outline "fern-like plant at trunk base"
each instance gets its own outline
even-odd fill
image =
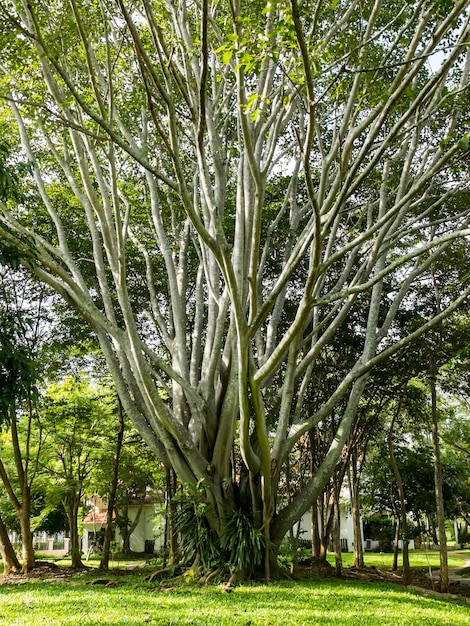
[[[207,505],[204,500],[204,488],[200,481],[197,485],[184,485],[182,491],[175,496],[174,501],[177,505],[177,510],[175,520],[175,529],[180,538],[180,548],[183,561],[187,563],[196,562],[200,559],[204,571],[215,570],[221,571],[227,569],[232,573],[240,571],[251,574],[261,565],[264,543],[261,531],[256,528],[254,521],[250,514],[240,509],[235,510],[227,520],[222,537],[222,541],[218,543],[207,523],[206,512]]]
[[[263,547],[264,542],[261,531],[255,527],[253,519],[244,511],[238,508],[228,520],[224,530],[222,545],[228,554],[228,559],[227,564],[232,571],[241,570],[245,571],[254,569],[260,565],[262,561]]]
[[[207,505],[204,501],[204,489],[200,481],[196,484],[185,484],[182,491],[173,498],[176,505],[175,520],[174,527],[180,538],[179,544],[184,562],[188,563],[194,560],[201,559],[204,571],[219,566],[221,559],[220,549],[207,523],[206,512]]]

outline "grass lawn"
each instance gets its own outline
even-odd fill
[[[410,550],[410,563],[411,567],[417,567],[426,568],[430,567],[434,569],[439,568],[440,564],[439,551],[434,551]],[[391,567],[393,560],[393,554],[389,553],[382,553],[366,552],[364,555],[365,565],[369,567],[373,566],[378,567]],[[450,568],[456,568],[463,567],[466,558],[470,560],[470,550],[462,551],[453,551],[448,553],[448,562]],[[353,553],[343,553],[343,567],[350,567],[353,563]],[[328,562],[334,564],[334,554],[327,554]],[[398,562],[400,567],[402,563],[402,556],[400,552]]]
[[[109,561],[109,569],[124,569],[127,565],[131,566],[139,563],[143,563],[146,559],[142,558],[111,559]],[[46,554],[36,554],[36,560],[52,562],[59,566],[66,567],[71,567],[71,557],[66,557],[62,558],[56,557],[52,557]],[[98,568],[100,564],[100,555],[92,555],[89,559],[83,558],[82,561],[85,566],[89,568]]]
[[[77,575],[66,581],[46,581],[33,579],[26,582],[0,585],[0,626],[93,626],[101,624],[109,626],[166,626],[190,624],[197,626],[247,626],[348,625],[409,626],[416,625],[453,626],[470,625],[470,604],[438,597],[425,597],[396,585],[374,582],[314,578],[300,582],[279,582],[268,586],[249,584],[238,586],[229,594],[223,593],[220,586],[202,587],[183,585],[162,591],[157,584],[144,582],[141,576],[132,573],[125,576],[115,576],[120,586],[108,587],[87,584],[94,578],[91,574]],[[439,567],[439,555],[435,553],[411,552],[411,564],[415,567]],[[367,553],[366,566],[390,567],[393,555]],[[449,554],[451,567],[463,566],[465,557],[470,559],[470,551],[461,551],[462,558]],[[345,566],[351,564],[350,555],[345,554]],[[124,567],[122,561],[111,564]],[[95,560],[90,560],[87,565],[96,565]],[[115,578],[111,572],[106,578]],[[67,565],[66,560],[57,563]]]
[[[438,569],[440,565],[439,551],[410,550],[410,566],[414,567]],[[380,568],[388,568],[392,566],[393,556],[391,553],[385,553],[365,552],[365,565],[368,567],[374,566]],[[458,551],[449,551],[448,556],[449,568],[455,568],[463,567],[466,559],[470,560],[470,550],[460,550]],[[109,562],[109,569],[121,569],[143,562],[143,558],[111,559]],[[48,555],[37,554],[36,559],[43,561],[48,561],[53,562],[60,566],[71,566],[71,559],[68,557],[64,558],[52,557]],[[99,568],[100,556],[94,555],[88,561],[84,559],[84,564],[90,568]],[[353,563],[353,553],[343,553],[343,567],[351,567]],[[335,559],[334,554],[328,553],[327,558],[330,563],[334,565]],[[402,563],[402,557],[400,552],[399,557],[399,567]],[[2,564],[0,558],[0,574],[2,571]]]
[[[299,583],[284,582],[267,586],[255,585],[244,585],[237,587],[229,594],[222,593],[220,587],[178,587],[168,591],[163,591],[135,576],[124,577],[122,586],[114,588],[86,585],[77,577],[66,583],[31,582],[15,585],[0,585],[0,625],[7,626],[19,625],[88,626],[103,624],[110,626],[164,625],[239,626],[269,625],[273,626],[310,625],[410,625],[458,626],[470,623],[470,606],[442,599],[426,598],[393,585],[332,580],[315,580]]]

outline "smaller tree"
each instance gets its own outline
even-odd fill
[[[31,512],[31,486],[32,476],[30,472],[30,439],[33,417],[33,405],[35,394],[36,369],[35,364],[27,350],[16,342],[14,332],[5,317],[0,322],[0,388],[2,392],[0,396],[0,425],[9,429],[11,448],[14,462],[12,467],[8,468],[5,460],[4,451],[0,452],[0,476],[11,503],[18,517],[21,530],[22,544],[23,571],[26,573],[35,567],[33,542],[30,522]],[[20,442],[18,428],[19,410],[23,404],[26,409],[26,434],[23,448]]]
[[[135,430],[129,428],[123,443],[120,464],[115,506],[116,512],[116,521],[123,543],[123,553],[131,554],[131,537],[139,522],[143,509],[148,497],[153,498],[157,491],[163,493],[164,488],[165,474],[163,466],[156,461],[152,453]],[[135,503],[139,507],[134,518],[130,518],[129,507]]]
[[[125,431],[125,424],[123,408],[121,403],[118,399],[117,405],[118,425],[112,464],[111,480],[108,490],[108,497],[106,527],[103,542],[102,554],[100,562],[100,569],[108,570],[113,529],[113,517],[117,493],[119,477],[119,469],[122,449]]]
[[[65,378],[62,382],[51,384],[41,400],[40,411],[41,424],[46,440],[42,460],[45,471],[53,478],[60,493],[69,524],[71,544],[72,567],[82,568],[79,528],[80,511],[84,496],[89,493],[93,474],[100,462],[103,452],[103,439],[108,429],[113,409],[114,397],[108,388],[94,383],[86,376],[75,375]]]

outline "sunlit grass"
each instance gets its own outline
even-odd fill
[[[119,586],[107,588],[89,584],[91,575],[75,576],[66,582],[32,580],[26,583],[14,585],[0,585],[0,625],[5,626],[91,626],[97,624],[112,626],[168,626],[188,624],[199,626],[242,626],[264,624],[273,626],[322,625],[353,625],[408,626],[417,625],[451,626],[470,625],[470,605],[441,598],[425,597],[394,585],[334,579],[317,579],[299,582],[286,582],[269,585],[244,585],[237,587],[229,594],[222,593],[222,587],[178,587],[165,591],[154,584],[143,582],[141,575],[116,576]],[[410,556],[413,567],[427,566],[428,558],[434,568],[439,566],[439,554],[413,551]],[[391,554],[366,553],[366,564],[387,567],[391,565]],[[462,552],[463,559],[450,554],[451,566],[464,564],[466,555],[470,559],[470,551]],[[93,558],[87,564],[98,565],[99,559]],[[352,555],[344,554],[345,562],[352,561]],[[67,564],[67,560],[58,560],[57,564]]]
[[[185,587],[164,592],[134,576],[124,579],[122,586],[115,588],[107,588],[85,585],[77,578],[68,583],[53,583],[33,582],[15,586],[0,585],[0,623],[4,626],[22,625],[75,626],[89,626],[100,624],[111,626],[163,625],[234,626],[265,624],[276,626],[311,625],[394,625],[409,626],[414,625],[457,626],[470,624],[470,607],[442,599],[426,598],[392,585],[333,580],[318,580],[300,583],[279,583],[267,586],[245,585],[235,588],[232,594],[223,594],[220,587],[193,588]]]
[[[410,553],[410,566],[424,568],[430,567],[434,569],[440,567],[440,557],[438,551],[411,550]],[[389,553],[384,553],[366,552],[364,555],[365,565],[368,567],[379,567],[388,568],[392,566],[393,560],[393,554]],[[456,568],[463,567],[466,558],[470,559],[470,551],[459,551],[448,553],[448,563],[450,568]],[[353,553],[342,553],[343,567],[349,567],[353,565]],[[327,558],[329,562],[333,564],[335,559],[333,554],[328,554]],[[400,552],[398,562],[400,567],[402,563],[402,555]]]

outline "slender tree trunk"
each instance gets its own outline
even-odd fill
[[[315,561],[320,561],[321,544],[320,540],[319,523],[318,503],[315,501],[312,506],[311,528],[312,540],[312,555]]]
[[[21,531],[22,543],[23,572],[27,573],[35,568],[35,560],[32,530],[31,532],[30,517],[31,519],[29,504],[29,497],[27,500],[23,499],[22,505],[18,512]]]
[[[395,534],[393,548],[393,554],[392,571],[396,572],[398,569],[398,559],[399,547],[400,525],[400,520],[398,516],[396,516]]]
[[[138,524],[142,513],[144,504],[143,498],[140,506],[132,523],[130,523],[128,512],[128,506],[127,502],[124,508],[124,514],[120,516],[123,518],[124,522],[120,527],[121,536],[123,541],[123,550],[124,554],[129,554],[132,552],[130,546],[130,540],[131,536]]]
[[[341,529],[340,510],[339,493],[335,489],[334,513],[333,530],[333,541],[335,556],[335,572],[336,576],[341,577],[342,575],[342,569],[343,565],[342,561],[341,542],[341,537],[340,533]]]
[[[113,514],[115,506],[119,474],[119,466],[125,427],[123,409],[121,402],[118,397],[118,405],[119,427],[113,464],[113,472],[107,507],[107,520],[103,544],[103,548],[100,563],[100,569],[107,570],[109,566],[110,549],[113,531]]]
[[[171,550],[170,535],[172,522],[171,518],[173,513],[170,509],[170,504],[172,497],[170,468],[166,466],[166,478],[165,501],[165,515],[164,538],[163,563],[163,568],[166,568],[167,564],[172,562],[171,560]]]
[[[397,411],[393,417],[388,436],[388,444],[390,460],[397,486],[400,503],[400,523],[396,527],[401,529],[403,548],[402,554],[403,566],[403,582],[405,586],[409,585],[411,581],[411,572],[409,560],[409,537],[408,524],[406,514],[406,507],[403,483],[393,448],[392,436],[396,418],[400,410],[400,402]],[[396,539],[396,544],[395,553],[398,559],[398,549],[399,533]]]
[[[166,497],[166,513],[165,536],[165,547],[168,547],[168,559],[170,564],[174,564],[178,548],[178,539],[177,534],[174,528],[174,524],[176,516],[176,506],[174,501],[174,497],[176,493],[177,480],[175,472],[170,468],[166,468],[166,482],[167,486]]]
[[[297,536],[294,532],[294,528],[292,525],[289,530],[289,540],[291,548],[292,556],[291,568],[291,573],[296,573],[298,566],[298,533]],[[289,458],[286,464],[286,486],[288,502],[290,503],[292,499],[291,486],[291,476]]]
[[[16,512],[20,526],[22,545],[23,572],[27,573],[35,567],[35,558],[34,553],[33,540],[30,523],[30,504],[29,487],[21,481],[22,501],[17,498],[3,464],[0,459],[0,475],[4,484],[5,489]]]
[[[80,498],[75,494],[68,496],[65,504],[70,530],[70,540],[71,564],[73,568],[81,569],[84,568],[81,555],[80,538],[78,528],[78,515],[80,500]]]
[[[18,498],[3,463],[0,459],[0,476],[4,485],[9,498],[17,514],[21,530],[22,546],[23,572],[27,573],[35,567],[35,560],[32,533],[30,523],[30,512],[31,508],[28,466],[29,457],[28,450],[26,450],[26,458],[23,460],[18,436],[16,418],[16,407],[13,402],[10,406],[10,431],[16,469],[16,474],[21,494],[21,502]],[[25,447],[29,448],[29,441]]]
[[[361,511],[359,485],[359,477],[357,469],[356,455],[353,453],[351,457],[349,476],[350,493],[351,503],[351,509],[353,524],[353,535],[354,567],[361,569],[365,567],[363,545],[361,527]]]
[[[319,529],[320,533],[320,545],[319,562],[326,562],[330,539],[332,523],[331,525],[332,513],[328,500],[326,503],[325,498],[329,499],[325,492],[321,496],[320,513],[320,525]]]
[[[440,564],[439,587],[441,592],[448,592],[449,588],[448,556],[447,553],[447,541],[445,523],[444,501],[442,483],[442,469],[440,449],[438,421],[436,381],[436,367],[434,359],[432,359],[430,373],[431,401],[432,427],[432,437],[434,456],[434,467],[435,489],[437,516],[438,532],[440,555]]]
[[[123,518],[123,522],[120,526],[120,531],[122,539],[123,545],[122,549],[124,554],[130,554],[131,550],[130,549],[130,539],[131,533],[128,514],[128,506],[127,503],[124,507],[124,513],[121,517]]]
[[[430,515],[429,518],[429,529],[431,537],[433,542],[433,546],[439,546],[439,541],[437,527],[437,521],[435,515]]]
[[[5,576],[11,573],[17,573],[21,571],[21,566],[8,536],[8,534],[1,517],[0,518],[0,554],[3,564],[3,575]]]

